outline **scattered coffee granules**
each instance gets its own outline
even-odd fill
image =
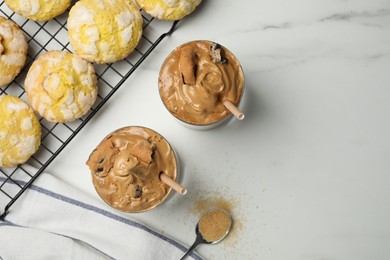
[[[232,216],[234,220],[230,231],[228,236],[224,239],[222,246],[227,248],[227,250],[231,250],[237,247],[239,242],[241,241],[242,235],[247,227],[246,222],[246,217],[240,209],[243,202],[237,197],[229,196],[229,190],[225,190],[223,191],[199,191],[196,199],[195,199],[192,207],[188,209],[188,218],[194,215],[200,217],[206,212],[210,209],[215,208],[223,209],[229,212]]]
[[[209,242],[215,242],[221,240],[228,232],[232,224],[232,220],[229,214],[224,210],[216,209],[211,211],[206,214],[200,219],[198,227],[199,231],[205,241]]]

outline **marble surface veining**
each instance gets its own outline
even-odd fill
[[[62,179],[96,196],[85,163],[90,152],[103,137],[114,129],[128,125],[143,125],[158,131],[168,139],[179,153],[182,164],[182,182],[189,192],[185,197],[175,195],[165,205],[150,212],[131,216],[189,246],[193,241],[195,224],[198,216],[192,211],[200,198],[213,199],[222,197],[232,203],[237,230],[225,241],[217,245],[199,247],[197,251],[207,259],[265,259],[272,260],[297,259],[330,260],[385,260],[390,258],[390,0],[276,0],[272,1],[256,0],[239,1],[205,0],[195,13],[181,21],[176,31],[160,45],[101,111],[48,169]],[[157,86],[158,71],[163,60],[175,47],[185,42],[198,39],[204,39],[218,42],[231,50],[241,62],[245,73],[246,89],[244,107],[246,118],[241,122],[232,119],[226,126],[204,132],[188,129],[176,123],[163,106],[158,95]]]

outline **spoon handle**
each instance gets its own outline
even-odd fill
[[[203,238],[201,236],[197,236],[196,239],[189,249],[178,259],[180,260],[184,259],[186,256],[200,244],[204,242]]]

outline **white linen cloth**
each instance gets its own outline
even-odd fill
[[[4,221],[0,221],[0,259],[8,260],[19,259],[134,259],[138,260],[177,259],[183,254],[184,246],[168,237],[157,232],[142,224],[127,217],[122,216],[98,199],[90,196],[72,187],[53,176],[47,173],[42,173],[22,196],[12,206]],[[12,189],[13,184],[8,181],[2,188]],[[192,253],[188,259],[201,259],[198,255]],[[6,179],[0,173],[0,184]],[[0,200],[0,204],[3,210],[5,204]],[[0,193],[0,198],[4,198]]]

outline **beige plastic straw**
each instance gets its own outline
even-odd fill
[[[233,103],[228,100],[227,100],[223,103],[224,105],[237,119],[242,120],[245,118],[244,112],[243,114]]]
[[[160,176],[161,181],[163,182],[179,193],[183,195],[185,195],[187,193],[187,189],[186,189],[178,183],[176,182],[167,175],[165,173],[161,173]]]

